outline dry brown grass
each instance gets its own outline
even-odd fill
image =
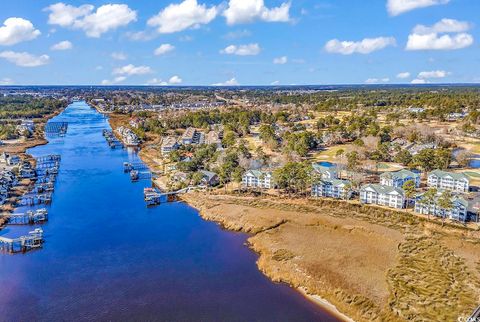
[[[451,225],[444,226],[403,212],[331,200],[293,200],[269,197],[261,198],[218,195],[186,195],[186,201],[199,209],[203,217],[220,223],[226,228],[253,234],[249,241],[251,248],[260,254],[258,268],[273,280],[284,282],[298,288],[305,288],[309,294],[317,294],[357,321],[400,321],[405,320],[428,321],[450,321],[471,312],[478,303],[480,292],[480,232]]]

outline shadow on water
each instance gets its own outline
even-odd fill
[[[52,204],[48,208],[50,214],[49,222],[43,225],[46,242],[43,249],[22,255],[0,255],[0,319],[10,321],[57,321],[61,320],[80,321],[104,320],[121,321],[337,321],[334,317],[318,308],[286,285],[272,283],[258,271],[255,262],[258,257],[245,246],[246,235],[224,231],[214,224],[202,220],[194,209],[183,203],[169,203],[156,208],[146,208],[143,199],[143,188],[147,182],[132,185],[129,178],[122,170],[123,161],[133,156],[124,150],[110,150],[102,136],[101,130],[109,127],[105,117],[91,109],[83,102],[76,102],[54,119],[69,122],[68,134],[64,137],[52,139],[49,144],[28,151],[35,156],[53,153],[61,154],[62,160]],[[4,232],[16,236],[35,227],[10,226]]]

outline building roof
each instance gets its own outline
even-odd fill
[[[262,176],[271,176],[272,173],[267,171],[255,170],[249,170],[244,174],[246,175],[250,174],[258,178],[260,178]]]
[[[171,147],[177,144],[176,138],[171,136],[167,136],[169,137],[165,137],[162,142],[162,147]]]
[[[429,176],[434,175],[440,178],[443,178],[448,176],[451,177],[456,180],[465,180],[469,181],[468,177],[463,173],[458,173],[450,172],[439,170],[435,170],[431,172],[430,171]]]
[[[196,132],[196,129],[192,127],[188,127],[190,128],[187,128],[185,132],[184,132],[182,136],[182,140],[186,140],[185,139],[189,140],[193,140],[194,136]]]
[[[467,207],[469,206],[469,202],[465,199],[462,197],[455,195],[451,198],[452,203],[458,203],[465,207]],[[417,196],[417,202],[421,203],[422,197],[423,199],[424,194],[421,194]],[[441,191],[439,191],[436,196],[435,198],[435,202],[437,202],[441,195]]]
[[[335,174],[337,173],[337,169],[336,165],[332,164],[331,166],[327,166],[322,164],[319,162],[312,164],[313,169],[319,173],[326,173]]]
[[[352,183],[348,180],[334,179],[329,179],[327,180],[320,180],[320,183],[329,184],[336,187],[337,186],[344,186],[349,185]]]
[[[199,172],[203,174],[205,178],[206,176],[207,178],[207,180],[210,181],[216,176],[217,176],[217,174],[213,172],[205,170],[200,170]]]
[[[389,186],[382,185],[378,184],[366,184],[361,187],[361,190],[365,190],[370,189],[374,191],[379,194],[390,194],[395,193],[399,195],[404,196],[404,190],[400,188]]]
[[[401,170],[393,172],[385,172],[380,175],[380,177],[385,178],[389,178],[396,179],[394,178],[405,180],[403,179],[412,178],[416,178],[420,176],[420,174],[406,169],[401,169]]]

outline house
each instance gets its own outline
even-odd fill
[[[165,137],[162,142],[161,149],[161,151],[163,155],[167,155],[176,150],[179,148],[179,145],[175,137],[169,136],[170,137]]]
[[[174,173],[171,178],[174,182],[186,182],[188,179],[188,174],[184,172],[178,171]]]
[[[259,188],[266,189],[270,189],[274,187],[273,182],[272,173],[267,171],[254,170],[250,170],[246,172],[245,173],[242,178],[242,185],[245,187]]]
[[[217,174],[213,172],[204,170],[200,170],[199,172],[203,175],[202,182],[202,184],[209,186],[215,186],[219,184],[219,178]]]
[[[431,205],[423,201],[423,197],[422,195],[418,197],[415,203],[415,212],[422,214],[448,218],[454,220],[464,222],[468,221],[468,209],[469,203],[463,197],[453,196],[451,200],[452,202],[452,208],[447,210],[441,209],[438,205],[438,199],[441,194],[438,194],[435,201]]]
[[[380,184],[382,185],[400,188],[402,188],[404,183],[411,180],[415,182],[415,186],[417,189],[420,185],[420,175],[418,172],[414,172],[406,169],[403,169],[398,171],[392,172],[385,172],[380,175]]]
[[[34,132],[35,128],[35,126],[33,120],[22,120],[20,125],[16,125],[18,126],[16,128],[19,133],[29,132],[30,134]]]
[[[434,170],[428,174],[427,185],[430,187],[434,187],[440,189],[444,189],[453,191],[458,192],[468,192],[469,190],[470,181],[466,175],[462,173],[458,173],[448,172],[440,170]]]
[[[221,132],[214,131],[210,131],[207,135],[205,141],[206,144],[211,145],[216,145],[217,149],[222,148],[222,137]]]
[[[183,134],[181,139],[181,143],[185,145],[196,144],[201,144],[204,139],[204,135],[200,132],[195,129],[195,128],[190,127],[186,129],[186,130]]]
[[[377,184],[368,184],[361,187],[360,192],[360,199],[361,203],[368,204],[373,204],[385,206],[393,208],[401,209],[405,208],[406,201],[405,194],[403,189],[394,187]]]
[[[317,183],[312,185],[312,189],[311,193],[313,197],[327,197],[341,199],[339,198],[346,199],[350,199],[352,194],[351,186],[351,182],[347,180],[331,179],[333,180],[321,180]]]
[[[327,180],[337,179],[338,177],[337,169],[336,165],[326,162],[318,162],[312,164],[313,169],[320,177],[320,179]]]
[[[18,155],[10,154],[4,152],[2,155],[2,159],[6,164],[10,166],[14,166],[19,164],[21,160],[19,156]]]

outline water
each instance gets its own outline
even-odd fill
[[[25,254],[11,255],[0,255],[0,320],[5,321],[93,321],[312,321],[338,321],[285,285],[272,283],[258,271],[255,262],[258,257],[244,245],[247,235],[223,231],[216,224],[202,220],[194,209],[183,203],[164,204],[156,208],[146,209],[143,200],[143,188],[148,182],[133,184],[122,170],[123,162],[136,157],[124,150],[110,150],[100,132],[109,126],[106,118],[88,107],[83,101],[71,105],[54,120],[70,122],[67,137],[52,139],[49,144],[31,149],[30,153],[36,156],[52,153],[62,154],[61,167],[52,204],[49,208],[49,222],[41,227],[45,230],[46,243],[43,249]],[[35,227],[9,226],[0,233],[7,236],[19,236]]]

